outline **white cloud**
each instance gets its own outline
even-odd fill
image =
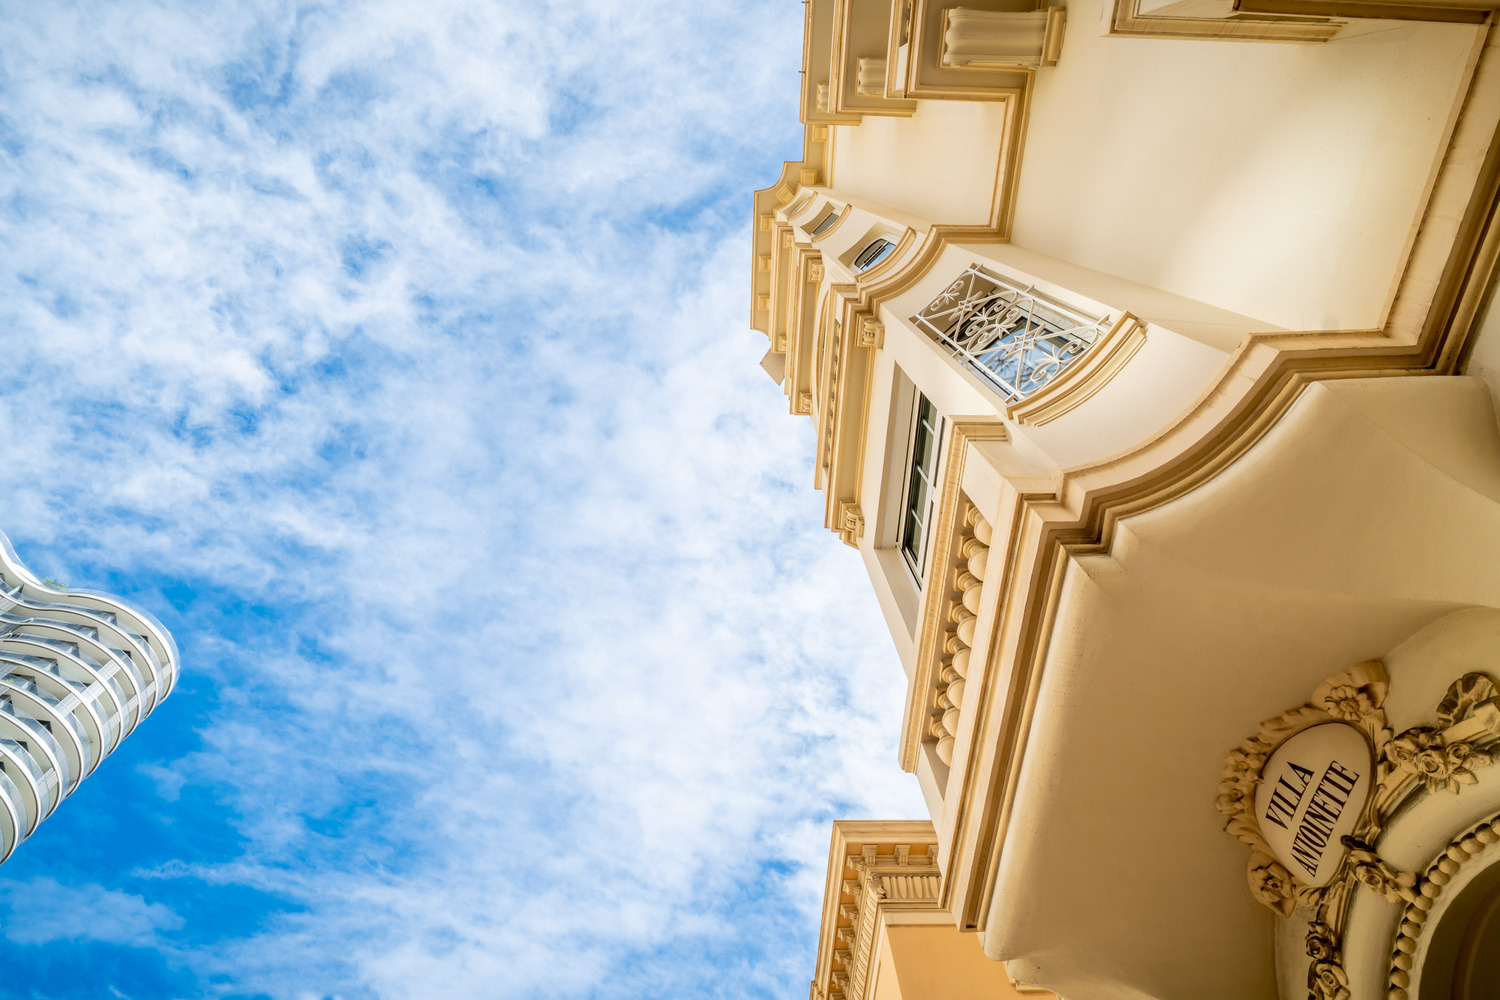
[[[253,888],[294,904],[209,946],[194,926],[150,939],[221,992],[399,997],[767,995],[797,988],[809,973],[828,822],[837,815],[920,816],[915,785],[894,766],[904,682],[857,556],[821,528],[821,498],[810,489],[811,433],[756,365],[764,340],[744,329],[748,194],[791,152],[801,10],[795,6],[409,3],[265,7],[119,6],[83,13],[41,5],[12,12],[13,38],[0,44],[0,147],[14,133],[22,151],[0,162],[0,349],[10,364],[0,415],[15,476],[0,498],[23,555],[82,584],[100,572],[143,587],[184,578],[206,596],[174,619],[190,678],[177,699],[199,698],[196,748],[147,762],[165,824],[213,801],[243,839],[237,853],[192,855],[130,872],[167,900],[179,885]],[[344,259],[357,245],[383,248],[352,274]],[[172,703],[131,741],[171,725]]]
[[[66,886],[49,877],[36,877],[25,881],[0,879],[0,907],[6,912],[0,919],[0,932],[13,944],[28,945],[82,939],[145,947],[155,946],[160,931],[180,929],[184,921],[168,907],[147,901],[139,896],[107,889],[97,884]]]

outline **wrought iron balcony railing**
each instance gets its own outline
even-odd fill
[[[1080,358],[1108,328],[1108,318],[1090,316],[974,264],[913,318],[913,322],[967,364],[1010,403],[1028,397],[1054,380]]]

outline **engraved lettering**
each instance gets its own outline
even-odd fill
[[[1299,807],[1313,773],[1312,771],[1293,762],[1288,762],[1288,767],[1293,777],[1300,779],[1294,783],[1284,773],[1279,780],[1265,814],[1265,818],[1286,829]]]
[[[1315,877],[1333,830],[1341,815],[1351,792],[1362,776],[1335,760],[1328,766],[1312,793],[1291,848],[1291,853],[1311,877]]]

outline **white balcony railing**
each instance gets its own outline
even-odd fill
[[[966,363],[1010,403],[1028,397],[1048,384],[1079,359],[1108,328],[1107,318],[1090,316],[974,264],[969,267],[943,292],[913,318],[913,323]]]

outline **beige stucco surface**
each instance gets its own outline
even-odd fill
[[[983,224],[989,221],[998,172],[1004,110],[1001,104],[991,102],[922,101],[910,118],[868,116],[858,125],[832,127],[832,182],[839,192],[864,197],[939,223]],[[962,148],[955,147],[955,137],[962,137]]]
[[[1223,755],[1266,719],[1303,702],[1322,679],[1355,662],[1388,654],[1416,631],[1459,608],[1500,603],[1500,577],[1480,554],[1500,551],[1500,438],[1486,388],[1474,379],[1407,378],[1311,385],[1279,424],[1228,471],[1178,501],[1122,522],[1110,554],[1077,558],[1069,569],[986,936],[990,955],[1013,960],[1012,972],[1064,995],[1267,1000],[1275,996],[1272,913],[1253,900],[1245,884],[1246,849],[1222,833],[1223,819],[1213,807]]]
[[[1069,26],[1061,62],[1037,74],[1012,235],[1014,243],[1293,329],[1373,327],[1381,319],[1470,59],[1477,29],[1459,25],[1374,21],[1346,28],[1330,42],[1312,45],[1182,41],[1101,36],[1096,30],[1100,0],[1077,0],[1069,5]]]
[[[1018,1000],[1021,996],[1012,986],[1003,965],[986,959],[977,935],[960,933],[951,924],[888,926],[882,927],[880,966],[872,1000],[954,1000],[960,998],[980,1000]]]

